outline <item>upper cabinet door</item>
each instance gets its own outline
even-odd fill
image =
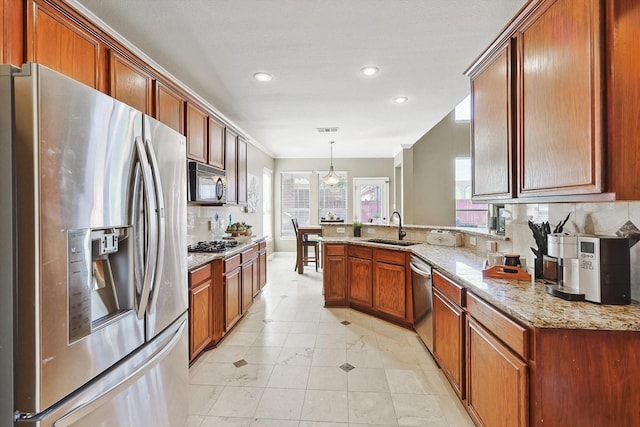
[[[531,17],[524,22],[518,35],[519,65],[519,108],[518,116],[520,120],[519,149],[519,196],[540,195],[571,195],[603,192],[603,120],[602,99],[604,88],[602,75],[603,29],[601,2],[590,0],[558,0],[545,2]]]
[[[105,67],[104,47],[94,36],[79,25],[65,17],[58,11],[45,4],[37,2],[27,1],[27,26],[26,39],[27,53],[26,60],[36,62],[68,76],[89,86],[104,92],[105,86],[103,71]]]
[[[237,203],[241,205],[246,205],[248,192],[247,189],[248,182],[247,175],[247,154],[248,146],[246,141],[243,137],[239,136],[237,140],[237,174],[236,172],[237,180]]]
[[[638,30],[640,21],[640,2],[635,0],[606,1],[607,13],[607,53],[608,57],[607,118],[608,133],[607,146],[607,191],[615,191],[616,199],[633,200],[640,200],[640,174],[637,169],[640,162],[640,122],[637,117],[640,110],[640,56],[637,51],[640,44],[640,34]]]
[[[217,120],[209,116],[209,141],[208,139],[209,155],[208,162],[210,165],[220,169],[225,169],[225,126]]]
[[[110,95],[115,98],[147,114],[151,114],[152,78],[143,69],[126,58],[111,50],[110,61]]]
[[[477,68],[471,76],[472,114],[473,120],[471,126],[472,143],[471,148],[473,163],[473,199],[500,199],[513,197],[513,186],[512,151],[513,147],[512,116],[512,64],[511,45],[509,40],[487,59],[481,67]]]
[[[190,103],[187,103],[187,131],[186,135],[187,139],[187,157],[192,160],[198,161],[203,163],[207,163],[207,125],[208,119],[207,114],[196,106]]]
[[[20,66],[24,63],[23,43],[22,36],[24,32],[24,2],[8,1],[4,1],[0,11],[0,64],[12,64],[16,66]]]
[[[237,190],[238,186],[237,177],[237,141],[238,135],[228,128],[226,128],[225,139],[225,160],[226,182],[227,187],[226,190],[226,204],[238,204]]]
[[[180,133],[184,135],[184,120],[185,100],[176,92],[168,86],[160,81],[156,81],[155,94],[155,118]]]

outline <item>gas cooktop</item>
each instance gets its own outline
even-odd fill
[[[202,241],[192,245],[187,245],[188,252],[216,253],[221,253],[234,248],[238,245],[238,241],[228,240],[222,240],[220,241]]]

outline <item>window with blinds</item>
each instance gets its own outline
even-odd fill
[[[311,172],[281,172],[281,237],[286,238],[295,238],[292,222],[292,218],[297,218],[299,226],[305,226],[310,224],[310,190]]]
[[[319,172],[318,211],[318,218],[322,219],[327,217],[327,213],[330,212],[334,213],[336,217],[345,220],[347,215],[347,172],[343,171],[335,171],[336,175],[340,177],[340,181],[336,185],[332,186],[326,185],[322,179],[328,172]]]

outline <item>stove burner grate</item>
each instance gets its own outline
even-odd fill
[[[190,252],[219,253],[221,253],[238,246],[238,241],[224,240],[222,241],[201,241],[187,247],[189,253]]]

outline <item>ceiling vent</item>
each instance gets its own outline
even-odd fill
[[[322,127],[320,128],[316,128],[319,133],[333,133],[338,132],[339,128],[337,127]]]

